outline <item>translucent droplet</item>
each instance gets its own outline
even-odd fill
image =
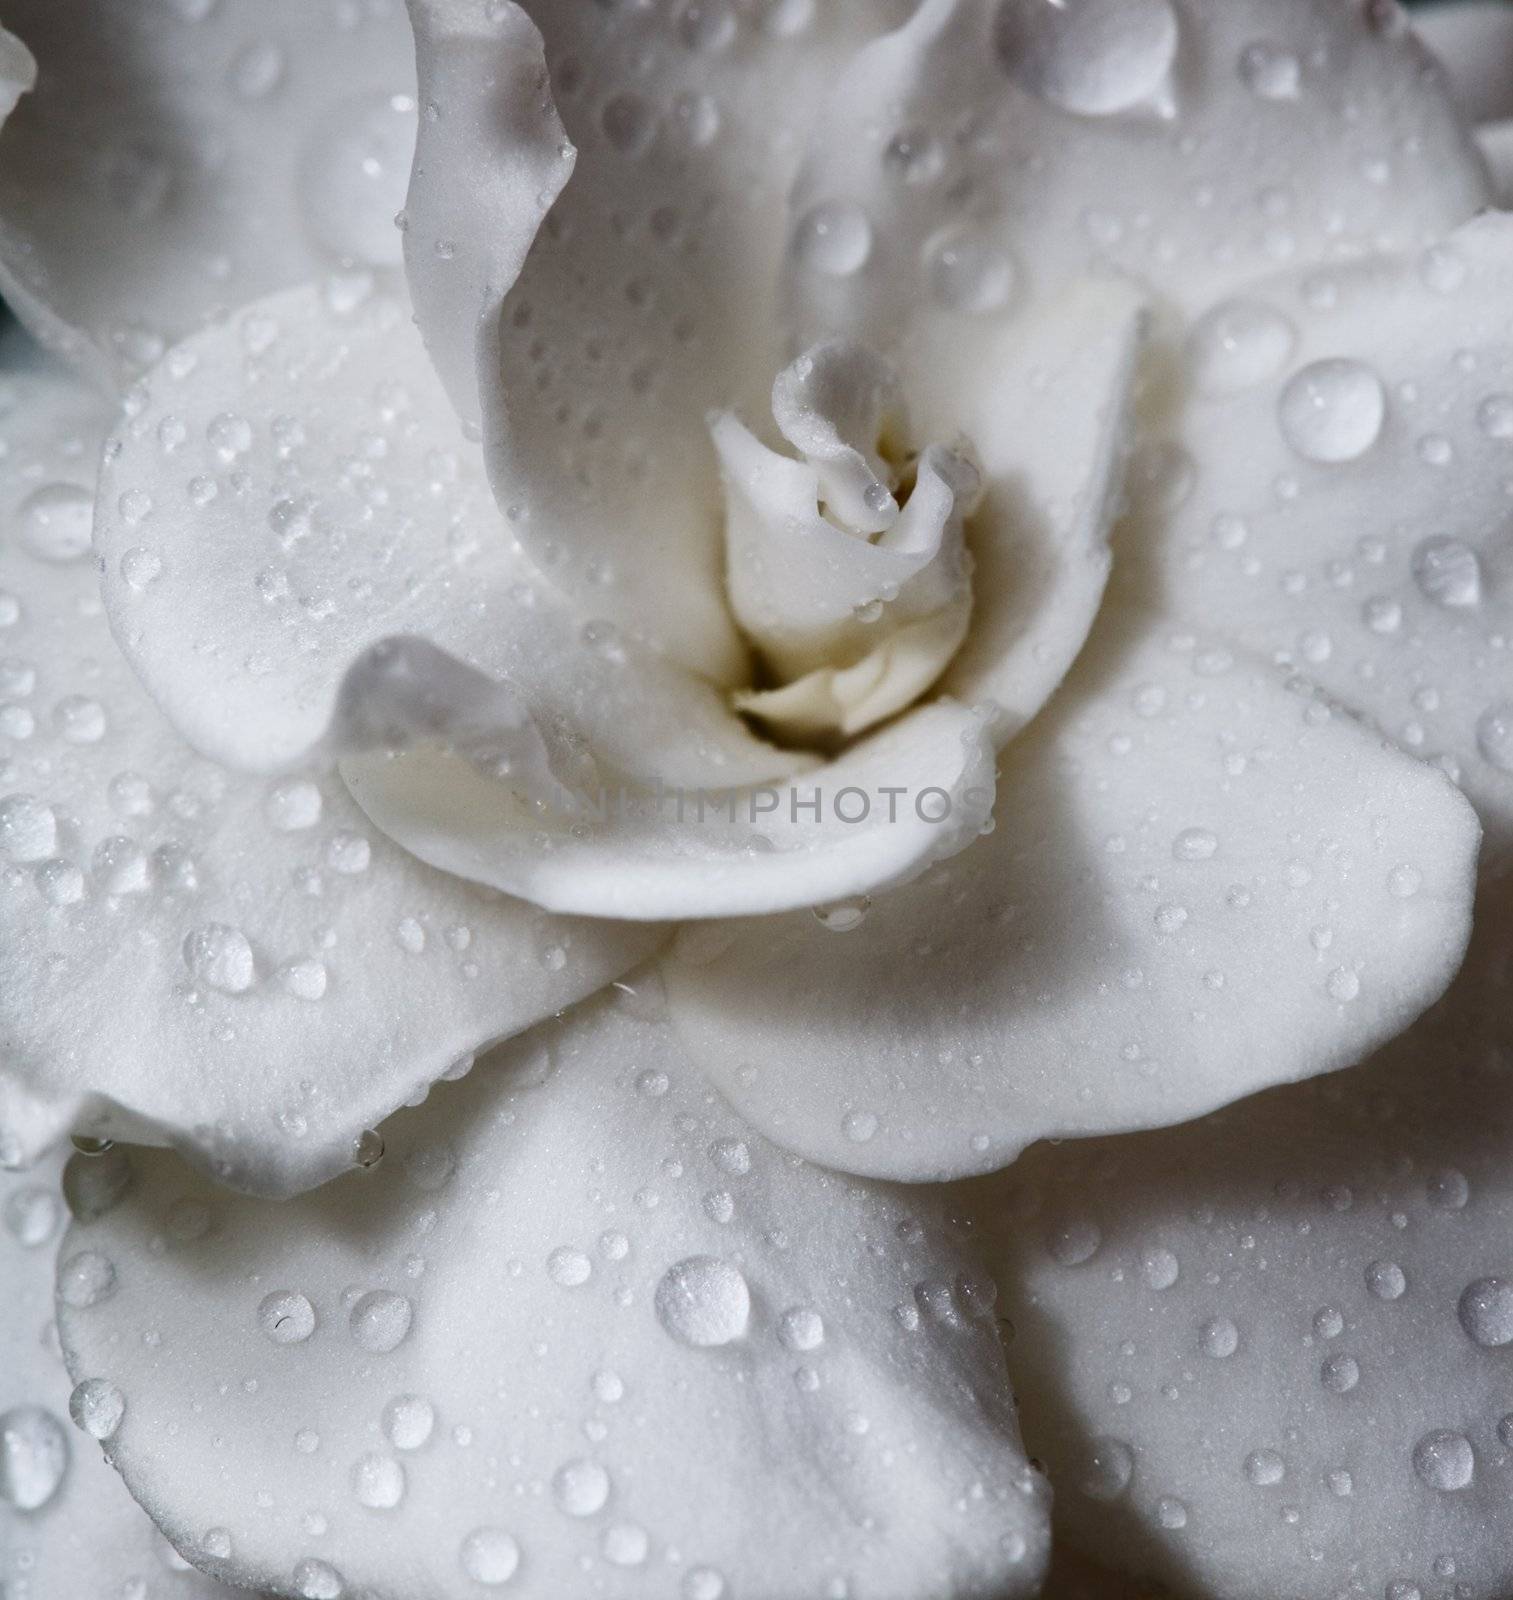
[[[1513,773],[1513,700],[1503,700],[1489,707],[1478,718],[1475,729],[1477,747],[1483,759],[1497,770],[1506,773]]]
[[[616,1523],[605,1529],[600,1542],[604,1556],[611,1564],[622,1567],[640,1566],[646,1560],[649,1550],[650,1540],[644,1529],[634,1523]]]
[[[344,1584],[340,1574],[327,1563],[314,1559],[305,1559],[296,1564],[292,1574],[295,1590],[302,1600],[340,1600],[344,1593]]]
[[[588,1517],[597,1514],[608,1501],[611,1485],[609,1473],[597,1462],[583,1457],[563,1464],[552,1477],[552,1494],[558,1509],[573,1517]]]
[[[405,203],[417,128],[416,101],[408,94],[379,92],[352,97],[335,105],[318,123],[303,154],[297,180],[303,221],[318,244],[339,261],[377,267],[399,266],[402,259],[402,237],[393,220]]]
[[[1174,859],[1181,861],[1205,861],[1211,859],[1218,850],[1218,839],[1211,831],[1201,828],[1189,828],[1180,833],[1174,841],[1172,851]]]
[[[994,45],[1003,68],[1027,91],[1065,110],[1088,116],[1110,115],[1157,101],[1165,92],[1178,47],[1178,20],[1168,0],[1004,0],[997,11]]]
[[[31,795],[13,794],[0,799],[0,845],[13,860],[25,863],[42,861],[54,855],[58,840],[57,819],[52,809]]]
[[[1242,50],[1239,60],[1239,73],[1246,86],[1261,99],[1282,100],[1298,98],[1301,79],[1301,63],[1295,53],[1268,42],[1258,41],[1248,45]]]
[[[1393,1301],[1401,1297],[1406,1291],[1407,1281],[1403,1270],[1395,1263],[1378,1260],[1369,1264],[1366,1270],[1366,1281],[1369,1291],[1380,1300]]]
[[[849,1142],[857,1144],[868,1143],[876,1134],[879,1124],[877,1116],[872,1112],[865,1110],[853,1110],[845,1115],[842,1120],[842,1132]]]
[[[394,1458],[374,1453],[364,1456],[353,1467],[351,1479],[354,1496],[361,1505],[371,1509],[387,1510],[398,1506],[404,1497],[407,1488],[405,1469]]]
[[[1351,1356],[1345,1353],[1336,1353],[1327,1358],[1321,1365],[1320,1380],[1324,1387],[1332,1393],[1343,1394],[1355,1388],[1359,1381],[1360,1371],[1358,1362]]]
[[[1279,402],[1278,421],[1286,442],[1304,459],[1321,464],[1338,464],[1359,458],[1379,439],[1387,407],[1381,381],[1371,369],[1358,361],[1332,357],[1303,367],[1284,387]]]
[[[1262,1449],[1250,1453],[1244,1460],[1243,1469],[1246,1477],[1254,1486],[1265,1487],[1274,1485],[1282,1480],[1286,1472],[1286,1465],[1281,1455],[1274,1450]]]
[[[808,1352],[819,1348],[824,1342],[825,1331],[823,1319],[817,1311],[807,1307],[793,1307],[784,1312],[779,1321],[779,1337],[786,1348],[796,1352]]]
[[[1462,1327],[1473,1342],[1487,1348],[1496,1348],[1513,1343],[1513,1283],[1496,1277],[1486,1277],[1472,1281],[1463,1292],[1458,1303],[1458,1314]]]
[[[1434,604],[1448,608],[1469,608],[1479,604],[1482,594],[1482,575],[1480,559],[1475,550],[1459,540],[1448,537],[1433,537],[1420,542],[1412,553],[1411,570],[1420,591]]]
[[[92,546],[93,498],[88,491],[73,484],[53,483],[35,490],[23,501],[17,512],[21,542],[31,554],[44,561],[62,563],[78,560],[88,554]]]
[[[421,1396],[404,1395],[391,1399],[385,1407],[383,1415],[383,1429],[390,1443],[397,1449],[407,1451],[420,1449],[430,1440],[435,1424],[435,1411],[433,1405]]]
[[[385,1290],[375,1290],[362,1295],[352,1307],[349,1318],[352,1337],[364,1349],[374,1354],[391,1352],[407,1337],[412,1323],[413,1307],[407,1297]]]
[[[60,1265],[57,1276],[57,1296],[64,1304],[77,1309],[85,1309],[103,1302],[115,1293],[117,1284],[115,1267],[107,1257],[97,1251],[85,1250],[74,1255]]]
[[[19,1511],[36,1511],[55,1495],[66,1473],[69,1457],[68,1439],[60,1422],[41,1406],[23,1405],[0,1415],[0,1498]]]
[[[1147,1251],[1142,1260],[1142,1277],[1149,1288],[1158,1291],[1164,1291],[1176,1283],[1180,1274],[1179,1260],[1174,1253],[1164,1248],[1158,1248]]]
[[[807,269],[822,276],[839,278],[854,275],[866,264],[872,251],[873,239],[872,225],[864,212],[856,205],[843,202],[823,202],[810,210],[800,220],[794,235],[793,248],[796,259]]]
[[[814,907],[813,914],[822,925],[832,932],[843,933],[855,931],[865,920],[872,903],[869,896],[858,896]]]
[[[316,1316],[312,1304],[305,1295],[288,1289],[269,1293],[261,1302],[258,1309],[259,1324],[266,1337],[275,1344],[292,1344],[306,1341],[315,1330]]]
[[[265,796],[263,810],[271,827],[280,832],[302,831],[314,826],[320,819],[323,807],[320,789],[314,782],[303,778],[284,780],[273,785]]]
[[[24,1249],[37,1249],[49,1242],[56,1232],[61,1218],[61,1208],[55,1195],[49,1189],[30,1186],[14,1190],[6,1200],[3,1215],[7,1233]]]
[[[699,1348],[726,1345],[744,1336],[750,1313],[750,1293],[744,1277],[735,1266],[717,1257],[693,1256],[677,1263],[664,1274],[655,1291],[655,1311],[665,1331],[682,1343]]]
[[[256,974],[252,949],[244,934],[236,927],[221,923],[211,923],[190,932],[185,938],[182,949],[184,963],[196,980],[226,994],[243,994],[253,986]]]
[[[932,296],[942,308],[966,315],[986,315],[1001,310],[1009,301],[1015,281],[1012,262],[991,233],[972,226],[957,226],[936,237],[926,249],[926,270]]]
[[[1118,1499],[1127,1490],[1134,1472],[1134,1457],[1130,1446],[1120,1439],[1105,1436],[1092,1439],[1079,1483],[1082,1493],[1096,1500],[1107,1502]]]
[[[125,1396],[115,1384],[103,1379],[88,1379],[77,1385],[70,1396],[69,1407],[71,1419],[83,1431],[96,1440],[103,1441],[110,1439],[118,1430],[126,1409]]]
[[[512,1536],[497,1528],[486,1527],[476,1529],[463,1539],[459,1553],[459,1563],[464,1575],[477,1583],[487,1586],[498,1586],[506,1583],[513,1577],[520,1563],[520,1548]]]
[[[587,1282],[593,1271],[592,1261],[586,1253],[569,1247],[559,1247],[551,1252],[547,1259],[547,1271],[553,1282],[564,1288],[577,1288]]]
[[[1190,368],[1199,391],[1213,396],[1240,393],[1279,373],[1292,353],[1296,336],[1292,324],[1279,311],[1259,301],[1229,300],[1208,311],[1192,326],[1187,345]]]
[[[1464,1434],[1452,1430],[1442,1429],[1425,1434],[1414,1447],[1412,1457],[1415,1473],[1428,1487],[1441,1492],[1451,1492],[1463,1489],[1471,1483],[1474,1476],[1475,1459],[1471,1444]]]
[[[1199,1334],[1199,1345],[1204,1354],[1215,1359],[1224,1359],[1234,1354],[1239,1344],[1239,1330],[1231,1319],[1220,1316],[1210,1320],[1203,1325]]]

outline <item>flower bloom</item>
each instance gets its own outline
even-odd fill
[[[15,0],[0,47],[0,288],[30,333],[0,344],[0,1147],[16,1273],[0,1429],[7,1596],[246,1589],[306,1599],[631,1594],[692,1600],[945,1600],[1040,1593],[1051,1551],[1195,1596],[1505,1593],[1513,1408],[1495,1353],[1513,1340],[1502,882],[1512,830],[1513,219],[1495,209],[1513,166],[1488,59],[1513,59],[1507,20],[1476,8],[1434,25],[1449,76],[1387,0],[260,0]]]

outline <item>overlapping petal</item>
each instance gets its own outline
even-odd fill
[[[0,138],[0,281],[7,301],[41,337],[108,386],[128,379],[211,313],[330,270],[355,266],[393,272],[401,260],[395,215],[402,205],[415,141],[415,60],[402,0],[330,5],[301,0],[167,0],[151,5],[96,5],[87,0],[12,0],[5,21],[37,59],[36,85],[10,117]]]
[[[53,1297],[56,1248],[66,1217],[59,1182],[61,1158],[23,1175],[0,1173],[0,1253],[6,1289],[0,1323],[0,1590],[11,1600],[45,1600],[104,1592],[135,1593],[157,1600],[229,1600],[235,1592],[194,1570],[156,1530],[102,1456],[94,1437],[71,1426],[71,1387],[58,1346]],[[86,1205],[106,1203],[120,1170],[114,1158],[92,1169],[76,1156],[69,1186]],[[80,1395],[79,1413],[96,1435],[110,1427],[115,1398],[98,1389]]]
[[[389,1125],[382,1165],[282,1207],[235,1199],[204,1184],[168,1155],[136,1154],[137,1184],[116,1208],[68,1234],[60,1266],[62,1337],[74,1375],[117,1385],[126,1407],[110,1448],[130,1486],[170,1535],[208,1571],[287,1595],[470,1596],[497,1589],[530,1598],[603,1591],[762,1599],[850,1590],[887,1600],[1032,1594],[1049,1541],[1046,1496],[1018,1447],[990,1306],[930,1196],[846,1180],[781,1154],[723,1107],[656,1018],[654,994],[639,992],[575,1015]]]
[[[795,193],[789,281],[800,337],[901,338],[923,353],[969,352],[993,321],[1025,315],[1078,272],[1099,267],[1137,276],[1167,305],[1191,314],[1248,279],[1284,264],[1421,245],[1470,217],[1489,196],[1483,167],[1434,66],[1396,5],[1289,0],[1210,5],[1198,0],[926,0],[903,29],[862,51],[828,97]],[[868,240],[848,254],[814,247],[817,218],[825,239]]]
[[[1506,1593],[1511,1582],[1508,1477],[1513,1468],[1513,1395],[1507,1362],[1513,1331],[1509,1169],[1510,1093],[1506,940],[1484,942],[1482,964],[1418,1027],[1351,1074],[1273,1092],[1178,1130],[1038,1150],[971,1201],[998,1256],[1027,1446],[1046,1461],[1057,1493],[1058,1534],[1101,1560],[1180,1595],[1243,1597]]]
[[[1470,807],[1441,775],[1399,754],[1306,692],[1288,692],[1276,674],[1174,624],[1118,629],[1106,618],[1059,699],[1005,752],[991,837],[910,887],[842,917],[799,916],[739,924],[721,944],[673,945],[667,964],[673,1019],[698,1060],[750,1121],[781,1143],[846,1170],[920,1181],[996,1169],[1038,1138],[1174,1123],[1262,1087],[1347,1065],[1400,1029],[1440,993],[1458,965],[1467,935],[1478,829]]]
[[[1196,324],[1189,340],[1190,383],[1170,430],[1191,470],[1186,498],[1138,505],[1123,558],[1144,568],[1164,604],[1193,617],[1222,617],[1236,641],[1309,675],[1415,754],[1438,759],[1478,803],[1494,845],[1505,850],[1513,817],[1513,669],[1508,487],[1513,466],[1513,218],[1492,213],[1418,255],[1287,276],[1212,309]]]
[[[165,722],[120,655],[102,614],[90,555],[90,487],[108,414],[78,383],[46,371],[11,374],[0,429],[4,532],[0,553],[0,937],[6,956],[0,999],[0,1151],[7,1164],[31,1160],[69,1131],[174,1142],[229,1183],[279,1193],[311,1185],[350,1165],[357,1136],[481,1046],[522,1029],[599,987],[655,946],[656,931],[563,920],[429,870],[375,831],[331,772],[267,781],[237,776],[195,755]],[[158,556],[144,547],[116,557],[126,586],[158,581]]]
[[[529,509],[518,530],[523,543],[554,581],[641,638],[732,687],[745,681],[746,655],[723,600],[718,472],[704,422],[709,409],[762,410],[773,379],[788,360],[775,310],[789,186],[806,129],[843,62],[904,12],[894,0],[591,6],[536,0],[522,8],[542,32],[552,100],[578,158],[512,289],[530,185],[514,186],[502,226],[500,194],[522,168],[553,157],[552,183],[564,175],[534,95],[531,122],[489,114],[501,79],[521,71],[528,48],[517,6],[499,6],[496,45],[447,52],[452,4],[414,0],[421,69],[437,119],[423,124],[410,210],[428,226],[410,239],[407,263],[424,329],[456,388],[467,389],[469,364],[459,352],[460,302],[488,286],[476,326],[476,400],[463,413],[479,408],[499,499]],[[487,175],[465,185],[445,175],[461,170]]]

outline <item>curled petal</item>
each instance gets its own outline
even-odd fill
[[[0,135],[0,281],[7,301],[38,335],[103,384],[120,386],[213,312],[327,272],[372,271],[393,276],[401,259],[395,216],[403,203],[416,127],[414,52],[400,0],[356,7],[314,5],[305,0],[170,0],[148,5],[94,5],[88,0],[15,0],[5,19],[37,58],[37,78]]]
[[[778,1142],[843,1169],[914,1182],[1001,1168],[1036,1139],[1174,1123],[1265,1086],[1345,1066],[1400,1029],[1441,992],[1458,964],[1467,934],[1478,828],[1470,808],[1448,782],[1265,671],[1171,624],[1102,630],[1056,702],[1004,755],[992,836],[877,904],[739,924],[712,950],[701,940],[673,946],[666,960],[673,1020],[695,1056],[746,1117]]]
[[[44,372],[11,375],[0,500],[7,536],[0,554],[0,931],[8,979],[0,989],[0,1126],[6,1163],[30,1161],[69,1131],[170,1142],[225,1181],[264,1193],[298,1191],[350,1166],[358,1136],[485,1044],[520,1030],[600,986],[655,946],[655,932],[564,921],[429,870],[373,830],[332,773],[264,780],[236,775],[195,755],[166,723],[120,655],[101,612],[89,550],[90,495],[78,480],[93,464],[106,423],[101,406],[72,381]],[[145,546],[117,558],[121,582],[148,590],[167,574]]]
[[[1470,1594],[1503,1594],[1513,1582],[1506,1475],[1511,1417],[1506,1354],[1513,1337],[1513,1205],[1507,1159],[1513,1107],[1506,1042],[1506,959],[1494,936],[1481,947],[1485,962],[1417,1027],[1350,1074],[1275,1091],[1181,1129],[1042,1149],[964,1202],[996,1257],[1015,1337],[1009,1350],[1028,1447],[1046,1460],[1057,1494],[1058,1535],[1082,1551],[1178,1595],[1224,1595],[1239,1600],[1432,1593],[1449,1572]]]
[[[225,1196],[165,1155],[140,1154],[135,1188],[107,1215],[74,1229],[63,1246],[62,1338],[74,1373],[115,1383],[127,1403],[111,1452],[135,1495],[202,1568],[230,1580],[308,1595],[317,1577],[328,1592],[463,1600],[492,1587],[549,1600],[596,1586],[699,1595],[815,1594],[840,1581],[880,1600],[1033,1594],[1050,1532],[1044,1488],[1019,1451],[990,1305],[931,1197],[848,1180],[785,1157],[723,1107],[656,1018],[654,992],[640,991],[579,1013],[384,1129],[388,1148],[378,1168],[281,1207]],[[110,1295],[69,1292],[80,1255],[111,1264]]]

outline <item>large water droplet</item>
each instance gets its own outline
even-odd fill
[[[1443,1492],[1453,1492],[1467,1487],[1473,1479],[1475,1460],[1470,1442],[1462,1433],[1441,1428],[1424,1435],[1414,1447],[1412,1459],[1415,1472],[1428,1487]]]
[[[1120,1497],[1128,1487],[1134,1473],[1134,1457],[1130,1446],[1118,1438],[1100,1437],[1092,1440],[1079,1483],[1080,1490],[1091,1498],[1102,1501],[1112,1501]]]
[[[594,1515],[603,1508],[609,1498],[611,1482],[608,1472],[597,1462],[587,1459],[576,1459],[563,1464],[554,1475],[552,1482],[553,1497],[557,1507],[569,1516],[586,1517]]]
[[[185,938],[182,949],[184,963],[195,979],[223,993],[240,994],[251,988],[255,980],[255,962],[249,942],[238,928],[224,923],[211,923],[190,932]]]
[[[1513,1343],[1513,1283],[1497,1277],[1486,1277],[1474,1281],[1464,1290],[1458,1303],[1458,1314],[1462,1327],[1474,1343],[1492,1349]]]
[[[352,1307],[349,1319],[350,1330],[355,1341],[370,1353],[386,1353],[395,1349],[405,1338],[410,1330],[413,1314],[411,1302],[404,1296],[385,1290],[375,1290],[362,1295]]]
[[[826,277],[848,277],[860,271],[870,257],[873,241],[872,225],[864,212],[856,205],[843,202],[824,202],[814,207],[800,219],[794,234],[793,249],[796,259],[809,270]]]
[[[459,1554],[459,1563],[464,1574],[473,1581],[486,1586],[497,1586],[506,1583],[515,1573],[520,1563],[520,1549],[515,1539],[503,1530],[487,1527],[474,1530],[462,1542]]]
[[[1109,115],[1158,102],[1165,92],[1178,47],[1178,21],[1169,0],[1005,0],[998,10],[994,30],[995,48],[1003,68],[1026,90],[1063,109],[1086,116]]]
[[[299,196],[305,223],[318,244],[338,259],[378,267],[400,265],[403,239],[393,219],[404,206],[416,136],[416,104],[411,95],[379,92],[352,97],[332,107],[317,126],[303,155],[299,175]]]
[[[1361,362],[1332,357],[1303,367],[1286,385],[1279,400],[1278,421],[1286,442],[1304,459],[1323,464],[1336,464],[1354,460],[1366,452],[1379,438],[1385,417],[1385,396],[1379,376]]]
[[[664,1274],[655,1291],[655,1310],[662,1325],[671,1336],[688,1345],[699,1347],[721,1346],[744,1336],[750,1313],[750,1295],[746,1281],[737,1268],[718,1257],[694,1256],[677,1263]]]
[[[269,1293],[261,1302],[258,1309],[258,1319],[260,1327],[269,1340],[277,1344],[290,1344],[304,1342],[314,1332],[316,1321],[314,1308],[306,1296],[295,1291],[282,1290]]]
[[[24,1405],[0,1415],[0,1497],[19,1511],[34,1511],[47,1503],[57,1491],[68,1467],[69,1447],[64,1429],[55,1417],[40,1406]]]

